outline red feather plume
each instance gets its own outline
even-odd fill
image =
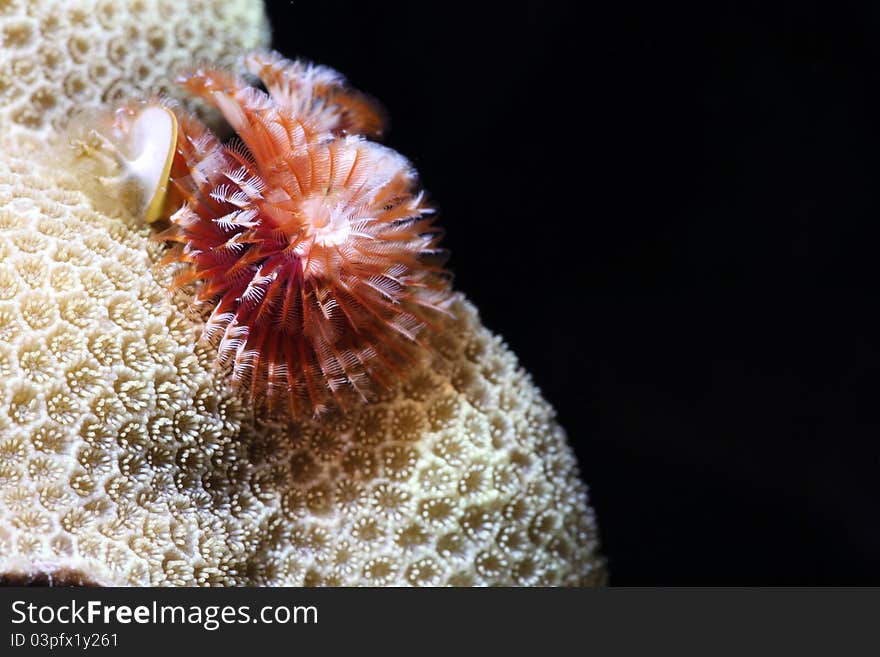
[[[225,145],[196,119],[178,112],[178,142],[171,175],[180,209],[170,216],[171,227],[156,238],[176,243],[164,261],[187,263],[175,282],[176,286],[196,285],[195,304],[212,307],[202,335],[218,347],[218,365],[230,368],[234,382],[245,387],[253,401],[273,409],[285,407],[293,414],[313,413],[370,399],[378,388],[391,386],[419,356],[421,330],[430,325],[435,311],[445,312],[450,294],[440,230],[432,225],[432,212],[417,189],[416,173],[402,156],[359,135],[380,135],[384,121],[371,100],[347,87],[343,78],[328,68],[287,61],[273,53],[246,57],[246,68],[264,81],[268,94],[223,69],[196,68],[177,80],[183,87],[219,109],[239,138]]]

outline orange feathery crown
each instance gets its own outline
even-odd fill
[[[170,216],[171,226],[156,238],[176,243],[163,262],[187,263],[174,282],[178,287],[196,283],[195,304],[211,304],[203,335],[218,347],[218,365],[231,368],[232,380],[246,389],[253,401],[272,408],[285,407],[293,414],[317,413],[371,398],[377,387],[389,387],[418,357],[420,334],[434,311],[444,312],[450,297],[448,277],[443,269],[446,252],[437,247],[442,232],[432,225],[432,212],[417,189],[416,174],[403,156],[360,135],[379,136],[384,122],[371,100],[347,87],[340,75],[328,68],[284,60],[275,53],[255,53],[244,59],[247,70],[264,81],[268,94],[228,71],[199,66],[177,80],[183,87],[218,108],[241,140],[225,145],[196,119],[177,111],[179,127],[171,173],[172,197],[184,205]]]

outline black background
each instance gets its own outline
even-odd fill
[[[878,174],[880,105],[880,8],[872,3],[710,2],[701,7],[652,3],[610,3],[614,8],[574,2],[298,2],[269,2],[276,49],[335,67],[384,103],[392,119],[388,143],[413,160],[446,228],[457,285],[476,303],[487,326],[504,336],[555,408],[577,451],[596,508],[613,584],[880,584],[880,494],[877,391],[880,341],[874,309],[878,296]]]

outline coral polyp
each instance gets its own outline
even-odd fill
[[[421,334],[436,312],[444,312],[450,295],[439,231],[433,224],[433,215],[417,185],[416,175],[406,158],[358,133],[379,134],[383,122],[369,99],[348,88],[340,76],[327,68],[286,61],[276,54],[253,54],[246,59],[247,68],[264,81],[268,94],[226,70],[199,66],[178,78],[181,86],[219,109],[238,137],[226,145],[194,118],[181,115],[171,179],[182,206],[170,216],[171,227],[157,237],[176,244],[164,261],[184,263],[175,285],[194,287],[195,306],[208,309],[203,336],[218,347],[218,364],[229,369],[234,382],[247,390],[251,400],[270,409],[285,408],[299,416],[370,399],[377,390],[392,385],[419,357]]]

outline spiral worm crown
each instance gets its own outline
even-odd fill
[[[212,307],[203,335],[218,347],[218,364],[231,368],[233,381],[247,389],[252,400],[272,408],[287,407],[293,414],[314,413],[372,398],[377,388],[389,387],[418,357],[421,331],[431,323],[432,312],[445,310],[451,292],[443,268],[446,253],[437,246],[442,233],[432,225],[432,212],[416,187],[416,174],[404,157],[361,136],[381,134],[382,118],[369,99],[347,87],[343,79],[329,68],[287,61],[273,53],[257,53],[244,59],[249,71],[263,79],[268,94],[223,69],[196,68],[177,80],[185,89],[218,108],[240,139],[226,145],[193,118],[178,111],[180,126],[171,176],[175,188],[171,200],[184,203],[170,218],[171,227],[157,237],[176,243],[164,261],[188,264],[176,279],[177,287],[196,283],[195,304]]]

